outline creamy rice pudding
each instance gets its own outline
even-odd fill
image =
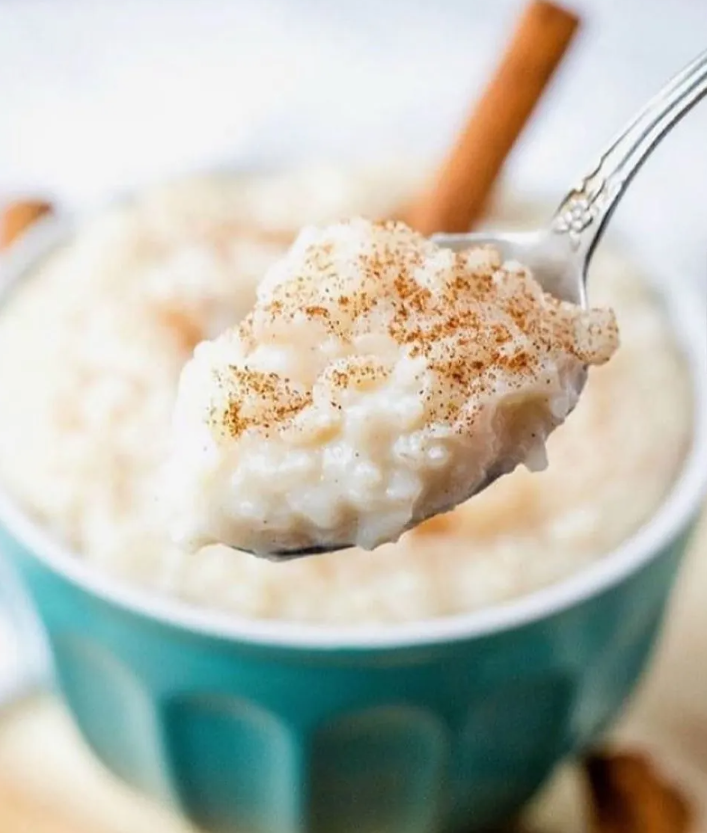
[[[225,177],[186,182],[156,189],[83,225],[77,237],[47,259],[3,301],[0,318],[0,476],[7,490],[41,523],[98,571],[198,604],[244,616],[356,624],[440,617],[505,601],[552,583],[602,557],[646,521],[663,499],[681,465],[692,432],[689,376],[658,304],[633,264],[604,247],[595,255],[590,282],[591,303],[615,309],[622,343],[610,363],[593,370],[576,409],[547,441],[548,469],[537,474],[518,469],[469,502],[372,551],[355,550],[277,565],[218,545],[188,554],[171,542],[158,500],[169,450],[170,425],[179,376],[197,343],[237,323],[254,304],[257,280],[286,249],[298,227],[355,215],[386,216],[408,194],[405,177],[377,171],[365,176],[324,171],[260,178]]]
[[[219,542],[261,554],[353,544],[369,549],[398,538],[406,529],[469,498],[487,482],[523,463],[532,470],[546,467],[545,439],[576,405],[589,365],[605,363],[617,347],[616,322],[609,311],[583,309],[548,296],[521,263],[503,263],[497,251],[481,247],[458,253],[439,246],[398,222],[373,222],[359,218],[323,228],[310,227],[301,232],[285,257],[273,264],[258,287],[256,304],[244,321],[215,340],[200,343],[182,373],[176,405],[173,459],[165,482],[172,504],[176,540],[194,549]]]

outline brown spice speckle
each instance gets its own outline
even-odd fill
[[[317,383],[335,391],[383,380],[401,355],[421,361],[434,375],[423,387],[427,419],[468,429],[479,413],[472,404],[493,393],[501,377],[508,388],[520,390],[532,378],[537,378],[548,355],[568,354],[587,364],[607,361],[617,343],[617,330],[612,314],[601,311],[584,311],[543,294],[525,268],[504,266],[498,253],[488,248],[456,253],[444,250],[399,223],[356,220],[315,234],[311,243],[295,247],[290,256],[290,277],[277,283],[239,328],[239,338],[250,351],[264,339],[295,346],[302,328],[320,341],[332,336],[344,355],[326,369],[326,359],[313,353],[313,361],[323,361]],[[312,402],[312,382],[304,386],[279,375],[233,366],[224,381],[233,397],[221,423],[233,437],[249,427],[283,426]],[[359,354],[357,339],[374,334],[389,341],[386,356]],[[341,407],[338,396],[331,395],[332,406]]]

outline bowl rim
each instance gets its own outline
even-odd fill
[[[473,611],[443,617],[396,623],[350,625],[293,622],[288,620],[250,618],[227,612],[203,608],[101,572],[54,538],[16,504],[7,494],[0,490],[0,524],[42,564],[82,590],[98,597],[113,607],[185,632],[219,640],[274,648],[323,651],[363,651],[413,647],[469,640],[519,628],[562,612],[608,590],[642,568],[685,531],[698,512],[707,490],[707,306],[697,288],[676,280],[652,284],[662,298],[673,330],[690,372],[693,400],[693,436],[680,473],[653,517],[624,542],[598,560],[552,584],[512,600]],[[60,213],[42,218],[5,253],[0,264],[0,301],[50,251],[68,240],[78,225],[73,217]]]

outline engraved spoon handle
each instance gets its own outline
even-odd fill
[[[685,114],[707,94],[707,51],[704,51],[680,72],[655,96],[648,103],[628,126],[610,145],[601,156],[597,164],[563,200],[550,223],[552,232],[568,237],[574,255],[585,277],[587,265],[613,211],[639,168],[664,136],[676,125]]]

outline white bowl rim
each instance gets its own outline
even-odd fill
[[[692,376],[694,440],[674,485],[652,519],[610,553],[563,579],[514,600],[466,613],[409,622],[354,625],[304,623],[272,619],[255,619],[194,606],[100,572],[59,542],[19,508],[7,495],[0,491],[0,523],[43,564],[73,584],[116,607],[172,627],[215,639],[274,648],[325,651],[364,651],[380,649],[398,649],[468,640],[511,630],[558,614],[610,589],[648,563],[685,530],[697,513],[707,489],[707,305],[696,288],[678,280],[654,288],[661,294]],[[1,267],[0,298],[44,255],[65,238],[76,225],[65,216],[55,215],[37,223],[5,256]]]

